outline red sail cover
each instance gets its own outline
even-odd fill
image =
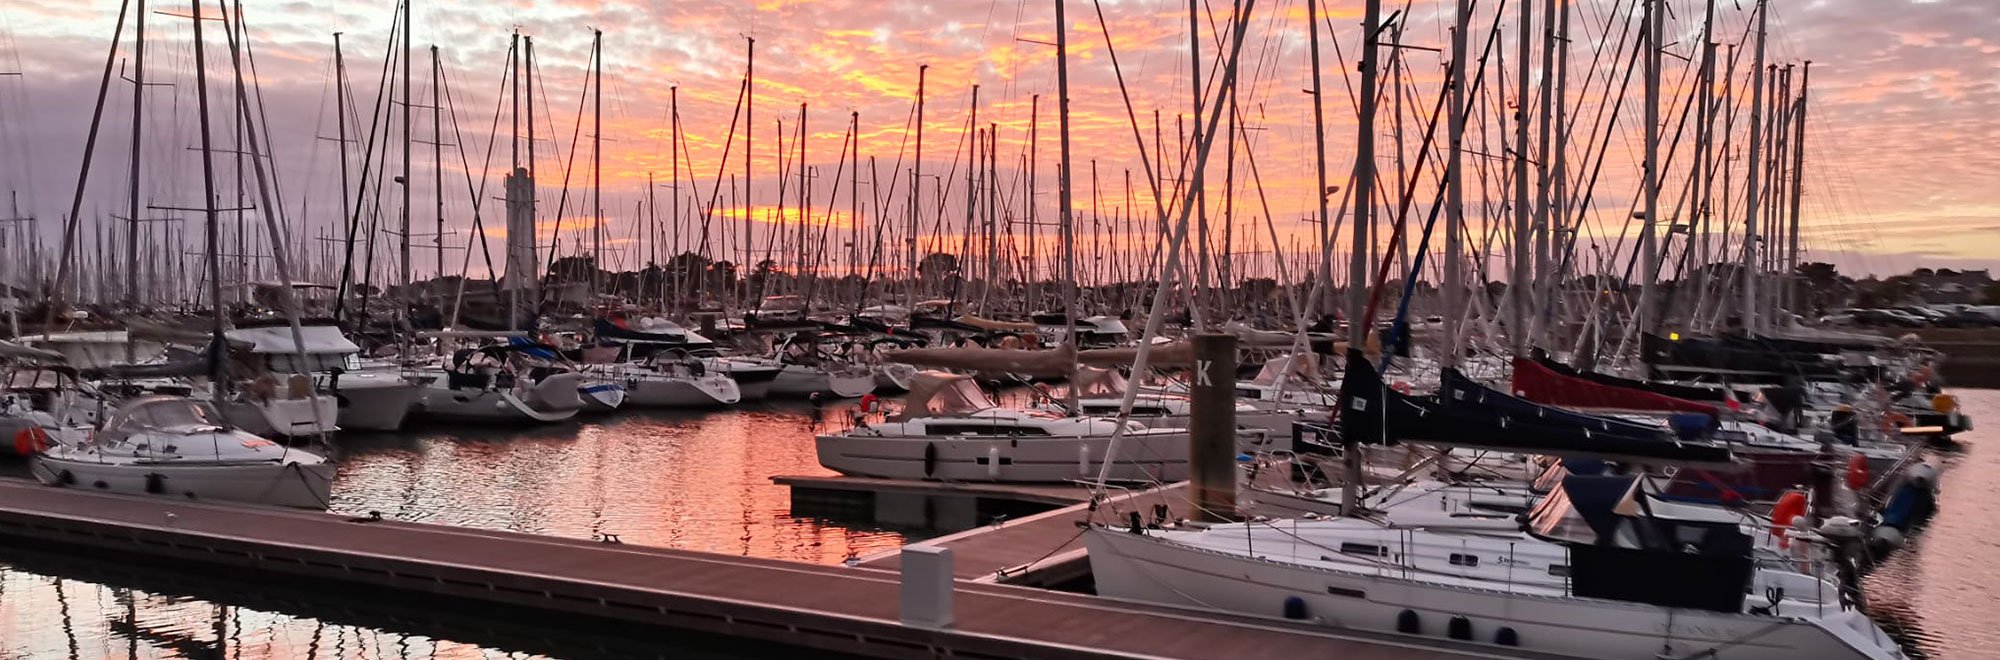
[[[1719,418],[1718,408],[1708,404],[1637,389],[1603,384],[1582,378],[1558,373],[1526,357],[1517,357],[1513,362],[1512,388],[1517,396],[1542,404],[1581,408],[1594,408],[1641,411],[1696,412]]]

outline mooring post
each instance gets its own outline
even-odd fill
[[[1227,522],[1234,516],[1236,501],[1236,423],[1235,419],[1237,354],[1235,336],[1223,334],[1202,334],[1194,338],[1194,361],[1191,413],[1189,428],[1190,487],[1188,491],[1194,505],[1192,513],[1194,519],[1209,522]]]
[[[953,561],[951,549],[918,544],[907,546],[901,551],[901,623],[906,626],[931,629],[950,628],[954,622],[952,597],[954,588]]]

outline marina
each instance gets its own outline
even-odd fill
[[[1902,75],[1896,59],[1971,61],[1994,52],[1985,35],[1941,40],[2000,12],[1958,0],[1869,8],[1794,0],[1290,0],[968,3],[459,4],[116,0],[55,13],[0,3],[0,508],[0,658],[617,658],[1619,660],[1955,660],[2000,654],[1980,623],[2000,610],[2000,571],[1984,570],[2000,389],[2000,248],[1965,222],[1984,217],[1982,151],[1956,74]]]

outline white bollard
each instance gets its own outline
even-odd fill
[[[901,554],[901,623],[912,628],[942,629],[951,627],[954,621],[952,597],[955,585],[951,549],[922,545],[912,545],[904,547]]]

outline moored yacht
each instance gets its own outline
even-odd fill
[[[200,500],[218,500],[324,510],[329,501],[334,466],[316,453],[286,446],[220,423],[221,417],[207,404],[183,397],[151,396],[132,400],[120,406],[101,428],[65,427],[52,432],[50,447],[32,459],[31,472],[44,484],[127,494],[146,494]]]
[[[1136,422],[1120,423],[1104,417],[1072,416],[996,407],[970,376],[924,371],[918,378],[902,410],[882,422],[863,424],[843,433],[817,436],[816,444],[821,466],[853,476],[960,481],[1057,482],[1096,478],[1109,453],[1115,431],[1121,437],[1107,478],[1119,481],[1171,481],[1187,478],[1187,433],[1181,429],[1150,429]]]
[[[583,374],[558,367],[522,352],[542,346],[531,344],[500,344],[473,349],[461,349],[442,367],[430,373],[418,409],[424,414],[435,418],[483,422],[556,422],[574,417],[584,406],[581,394]]]
[[[1862,613],[1843,601],[1841,588],[1821,562],[1812,533],[1794,533],[1788,557],[1761,552],[1740,523],[1713,516],[1676,518],[1653,511],[1630,477],[1573,477],[1536,507],[1525,530],[1503,515],[1498,529],[1468,529],[1447,518],[1410,524],[1353,518],[1281,520],[1160,529],[1091,528],[1085,538],[1099,595],[1292,619],[1322,625],[1482,642],[1581,657],[1627,660],[1700,657],[1727,660],[1886,660],[1904,657],[1896,643]]]

